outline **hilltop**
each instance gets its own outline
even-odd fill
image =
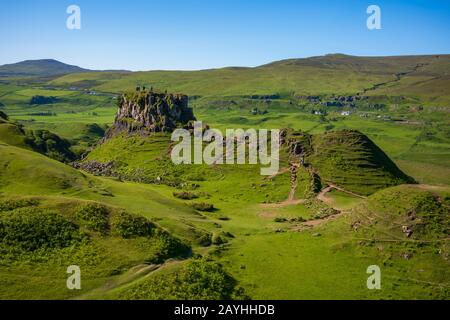
[[[0,77],[31,77],[35,76],[42,77],[58,76],[66,74],[83,72],[87,72],[91,70],[81,68],[77,66],[71,65],[66,64],[53,59],[43,59],[39,60],[28,60],[16,63],[10,64],[0,65]]]
[[[384,188],[395,185],[415,182],[413,178],[409,177],[399,169],[391,159],[372,141],[366,136],[358,131],[348,130],[332,131],[315,135],[311,137],[311,150],[307,158],[324,181],[328,181],[359,194],[367,195]]]

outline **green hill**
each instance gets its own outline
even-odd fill
[[[0,261],[0,297],[4,299],[30,298],[63,299],[106,291],[135,280],[163,266],[167,259],[190,256],[190,245],[196,248],[211,245],[212,231],[218,228],[189,206],[173,198],[171,190],[93,177],[33,151],[0,142]],[[65,268],[73,264],[79,265],[83,273],[83,291],[68,291],[64,285],[67,274]],[[23,281],[23,274],[30,274],[31,269],[33,275]]]
[[[344,131],[329,132],[313,136],[311,145],[312,149],[307,159],[311,163],[313,167],[324,181],[329,181],[356,193],[367,195],[384,188],[395,185],[407,183],[412,183],[414,180],[403,173],[387,155],[374,143],[366,136],[357,131],[343,130]]]
[[[302,153],[305,157],[307,168],[316,173],[323,187],[328,183],[334,184],[347,190],[362,195],[368,195],[386,187],[415,182],[412,178],[403,173],[387,155],[374,143],[366,136],[356,131],[345,130],[313,135],[287,130],[289,133],[285,139],[290,141],[284,145],[280,152],[281,168],[288,165],[288,159],[300,162],[301,155],[292,155],[292,149],[293,145],[301,146]],[[240,175],[245,174],[248,178],[247,183],[261,183],[261,179],[258,175],[259,165],[237,166],[220,165],[210,166],[205,165],[185,166],[174,165],[170,158],[170,151],[172,143],[168,134],[153,134],[147,137],[123,134],[108,139],[91,151],[84,160],[81,166],[87,170],[107,175],[112,174],[128,180],[155,183],[160,183],[177,186],[189,183],[196,180],[223,183],[217,180],[239,180]],[[102,172],[100,168],[111,162],[111,170]],[[282,189],[290,188],[287,180]]]
[[[54,299],[224,299],[249,297],[257,299],[449,299],[448,188],[413,183],[412,176],[421,182],[448,184],[448,140],[446,106],[449,99],[447,78],[450,56],[356,57],[339,55],[285,60],[254,68],[228,68],[202,71],[90,72],[68,74],[44,84],[25,80],[5,79],[0,82],[0,298],[21,299],[39,298]],[[283,143],[280,154],[280,171],[272,176],[260,176],[260,165],[174,165],[170,158],[171,143],[169,130],[134,130],[146,122],[149,95],[136,104],[122,101],[111,93],[126,91],[138,85],[188,93],[183,99],[191,105],[197,117],[213,128],[295,128],[282,130]],[[70,291],[65,288],[66,266],[78,264],[82,271],[82,291]],[[376,264],[382,269],[382,290],[367,290],[367,267]],[[72,167],[67,165],[63,150],[89,153]],[[29,105],[33,96],[58,97],[56,102],[44,105]],[[124,122],[124,130],[107,130],[115,115]],[[117,114],[117,103],[128,105],[129,111]],[[345,107],[327,106],[344,98]],[[177,110],[168,104],[158,109]],[[59,145],[57,136],[46,130],[57,132],[63,145]],[[341,111],[348,108],[352,113],[344,116]]]
[[[64,162],[69,162],[75,160],[75,153],[70,149],[71,147],[70,143],[65,139],[60,138],[59,136],[47,130],[31,130],[27,129],[22,125],[8,119],[5,113],[0,113],[0,141],[9,145],[33,150],[46,155],[54,159]]]
[[[338,54],[309,58],[284,60],[253,68],[229,68],[194,71],[156,71],[125,73],[92,73],[70,74],[51,81],[51,85],[82,86],[88,82],[91,88],[109,92],[123,92],[123,88],[133,87],[137,84],[146,84],[160,90],[166,89],[170,92],[182,92],[192,96],[228,96],[285,94],[310,95],[330,94],[343,95],[364,92],[368,94],[386,94],[385,85],[391,86],[395,94],[402,95],[404,88],[410,95],[431,98],[430,92],[426,90],[427,86],[435,87],[434,92],[440,92],[438,96],[433,95],[435,101],[449,101],[450,95],[444,90],[448,79],[446,72],[450,59],[449,55],[381,57],[360,57]],[[418,90],[411,90],[411,86]]]
[[[72,73],[85,72],[90,71],[76,66],[65,64],[61,62],[51,59],[43,59],[41,60],[28,60],[16,63],[10,64],[0,65],[0,77],[29,77],[33,76],[44,77],[54,76]]]
[[[443,188],[432,188],[424,186],[405,185],[386,189],[378,192],[369,197],[368,201],[355,208],[354,212],[349,217],[354,230],[361,236],[365,236],[380,242],[391,239],[397,240],[400,242],[409,240],[413,243],[428,242],[430,246],[441,248],[444,255],[448,252],[447,244],[444,240],[449,235],[450,217],[448,214],[449,198],[450,194]]]
[[[57,299],[66,299],[80,294],[80,292],[68,290],[58,283],[65,283],[65,273],[67,266],[75,264],[80,267],[83,279],[82,286],[83,292],[87,292],[107,283],[119,275],[140,264],[157,265],[169,258],[189,255],[190,251],[188,246],[146,218],[130,214],[125,211],[92,202],[69,200],[50,201],[45,198],[15,198],[17,199],[0,200],[0,247],[1,253],[0,282],[1,286],[0,295],[2,299],[26,298]],[[28,274],[33,269],[32,275],[24,283],[21,274]]]

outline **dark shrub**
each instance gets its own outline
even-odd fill
[[[181,192],[173,192],[173,196],[177,198],[185,200],[189,200],[194,199],[199,197],[195,194],[195,193],[187,191],[183,191]]]
[[[10,214],[0,214],[0,242],[8,246],[17,247],[23,250],[32,251],[39,249],[57,248],[61,248],[69,246],[85,237],[79,232],[78,227],[69,221],[62,215],[49,211],[33,208],[23,208],[16,210]]]
[[[212,204],[201,202],[203,203],[196,203],[192,204],[192,207],[197,210],[200,211],[205,211],[210,212],[215,210],[214,205]]]
[[[0,201],[0,211],[9,211],[20,208],[32,206],[39,204],[38,200],[32,199],[21,199],[19,200],[6,200]]]
[[[105,233],[109,230],[109,212],[107,208],[99,204],[91,203],[93,204],[87,204],[80,207],[76,212],[76,218],[80,220],[81,224],[94,231]]]
[[[205,300],[219,300],[242,299],[248,298],[244,294],[242,289],[237,287],[236,281],[228,274],[223,269],[221,265],[204,259],[197,259],[189,262],[173,273],[155,276],[128,288],[122,292],[121,298],[132,299],[147,299],[156,300],[160,299]]]
[[[156,226],[146,218],[134,215],[129,214],[125,212],[122,212],[113,218],[113,224],[112,222],[114,232],[124,238],[141,237],[149,237],[153,235],[153,230]]]
[[[40,104],[38,105],[45,104],[51,104],[56,102],[59,100],[55,97],[51,96],[44,96],[36,95],[31,98],[29,103],[30,105],[35,104]]]
[[[213,234],[212,239],[212,244],[216,245],[220,245],[228,242],[228,240],[220,235],[218,234]]]
[[[187,256],[191,252],[191,248],[186,244],[177,238],[170,235],[167,231],[157,228],[153,230],[153,237],[159,241],[160,241],[160,248],[159,252],[156,258],[150,263],[161,263],[165,260],[171,257],[180,256]]]
[[[0,111],[0,119],[7,120],[8,120],[8,117],[4,112]],[[0,107],[3,106],[0,102]]]

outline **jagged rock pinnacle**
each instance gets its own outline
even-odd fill
[[[135,92],[125,93],[118,98],[118,111],[113,125],[106,134],[105,138],[108,138],[116,134],[125,132],[130,133],[140,133],[142,134],[156,132],[170,132],[179,127],[189,127],[190,122],[195,121],[192,109],[188,107],[188,96],[181,94],[177,94],[155,93],[151,91],[137,91]]]

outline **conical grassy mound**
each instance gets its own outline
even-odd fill
[[[312,149],[308,159],[312,166],[319,174],[322,180],[332,182],[337,185],[359,194],[367,195],[371,194],[380,189],[401,184],[414,182],[412,178],[403,173],[387,155],[374,143],[365,135],[357,131],[343,130],[345,131],[330,132],[312,136],[311,144]]]

